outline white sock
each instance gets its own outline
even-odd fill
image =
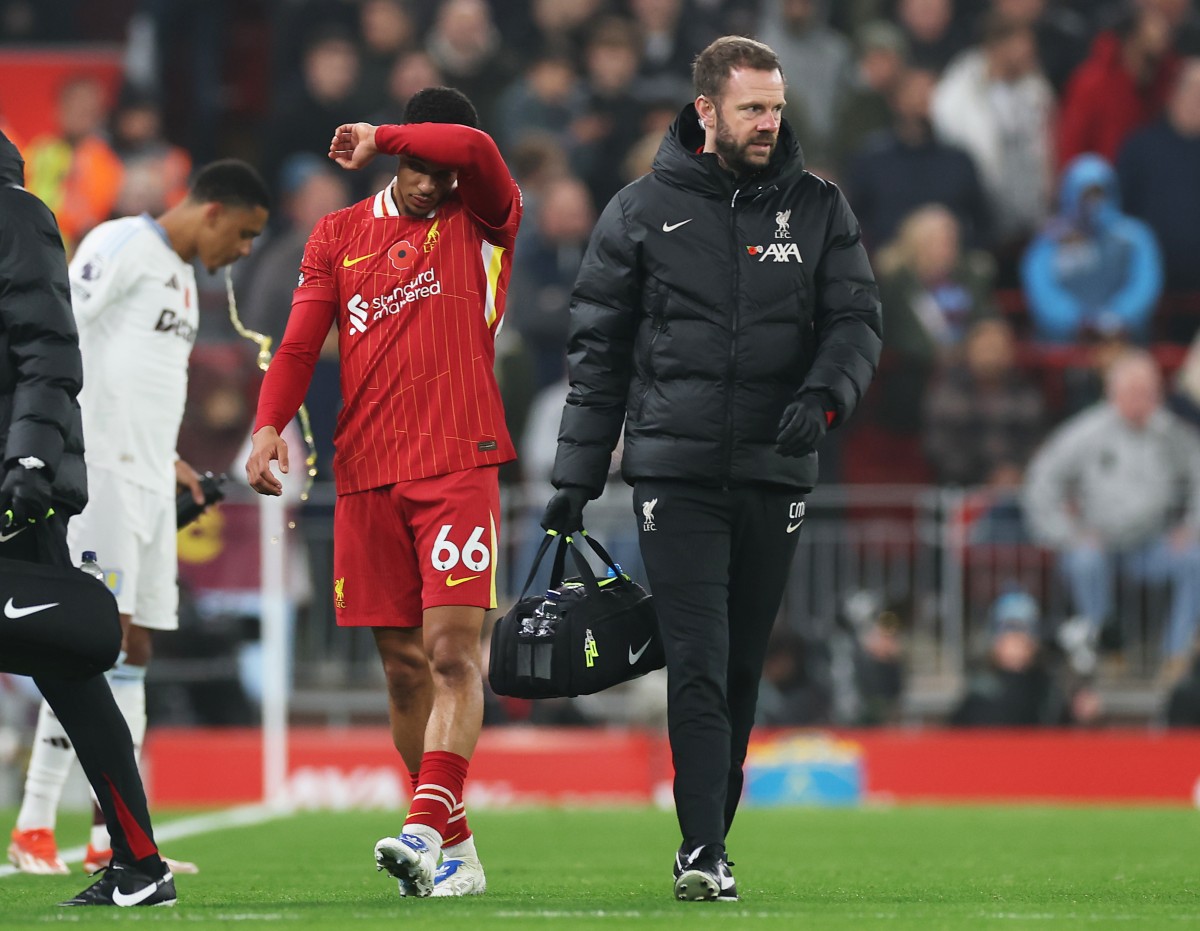
[[[90,832],[89,843],[92,848],[98,852],[110,849],[111,845],[111,839],[105,824],[102,822],[97,824],[95,822],[91,827]]]
[[[65,782],[75,757],[74,750],[62,725],[44,700],[40,707],[31,757],[27,773],[23,798],[16,825],[19,831],[55,828],[57,809]]]
[[[114,667],[105,674],[115,701],[128,727],[132,738],[135,760],[140,761],[140,754],[146,730],[146,716],[145,685],[146,667],[126,664],[123,655]],[[98,851],[111,848],[111,840],[105,824],[92,824],[90,839],[91,846]]]
[[[129,665],[122,660],[105,674],[115,701],[130,731],[134,748],[135,760],[140,760],[140,754],[147,726],[145,690],[146,667]]]
[[[408,824],[404,826],[403,833],[416,836],[422,839],[432,848],[436,850],[441,848],[443,838],[437,831],[428,825],[420,824]]]
[[[443,859],[446,860],[454,859],[459,860],[479,860],[474,841],[474,835],[471,836],[460,842],[448,847],[442,848]]]

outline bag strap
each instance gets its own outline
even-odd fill
[[[590,565],[579,548],[574,535],[563,536],[554,531],[547,531],[540,544],[518,599],[524,599],[533,583],[541,563],[553,542],[557,538],[558,543],[551,569],[548,588],[556,588],[561,584],[565,570],[566,550],[571,550],[573,560],[583,583],[594,596],[600,593],[600,583]],[[623,574],[605,548],[584,530],[580,529],[579,534],[606,566],[612,569],[618,578],[622,578]]]
[[[624,573],[617,565],[606,549],[585,530],[581,530],[581,534],[590,547],[603,562],[608,567],[620,578],[624,578]]]
[[[573,536],[568,536],[565,541],[570,547],[573,559],[582,582],[592,596],[598,596],[600,592],[600,585],[589,563],[577,544]]]
[[[561,583],[565,568],[565,556],[569,538],[562,536],[555,531],[547,531],[543,538],[535,555],[530,569],[520,594],[518,600],[524,599],[533,583],[541,563],[553,542],[557,539],[558,545],[552,564],[549,584],[549,588],[555,588]]]

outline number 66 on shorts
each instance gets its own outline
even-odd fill
[[[454,529],[452,524],[444,524],[441,528],[435,540],[430,559],[436,571],[448,571],[454,569],[461,559],[463,566],[473,572],[484,572],[491,564],[491,550],[480,541],[484,538],[485,530],[484,526],[476,526],[461,549],[452,542],[450,537]]]
[[[445,605],[463,605],[491,608],[496,606],[495,564],[499,525],[499,491],[497,467],[486,466],[339,496],[335,505],[333,593],[338,626],[420,627],[423,609]]]

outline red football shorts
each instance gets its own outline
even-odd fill
[[[424,608],[457,605],[491,608],[496,606],[495,568],[499,525],[498,467],[486,466],[339,496],[334,507],[334,590],[335,612],[338,626],[420,627]]]

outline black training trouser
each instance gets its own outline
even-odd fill
[[[165,871],[155,845],[143,784],[137,767],[130,733],[103,674],[95,674],[85,678],[62,678],[49,672],[32,676],[35,683],[66,731],[102,810],[112,843],[114,861],[134,866],[155,876]],[[65,524],[56,517],[29,528],[0,544],[0,557],[58,567],[72,566],[66,543]],[[18,643],[6,643],[4,625],[0,623],[0,670],[4,670],[6,657],[14,662],[5,671],[54,668],[55,656],[66,651],[59,641],[62,630],[46,625],[55,634],[40,645],[30,634],[30,625],[25,623]],[[95,638],[95,619],[77,618],[78,638]],[[78,663],[72,659],[65,664],[73,677],[77,674]]]
[[[668,726],[674,766],[674,797],[685,851],[707,844],[723,844],[736,812],[743,785],[742,768],[753,723],[765,653],[795,551],[803,509],[803,493],[771,486],[751,486],[723,489],[658,479],[638,481],[634,488],[634,507],[639,529],[639,543],[665,647],[668,676]]]

